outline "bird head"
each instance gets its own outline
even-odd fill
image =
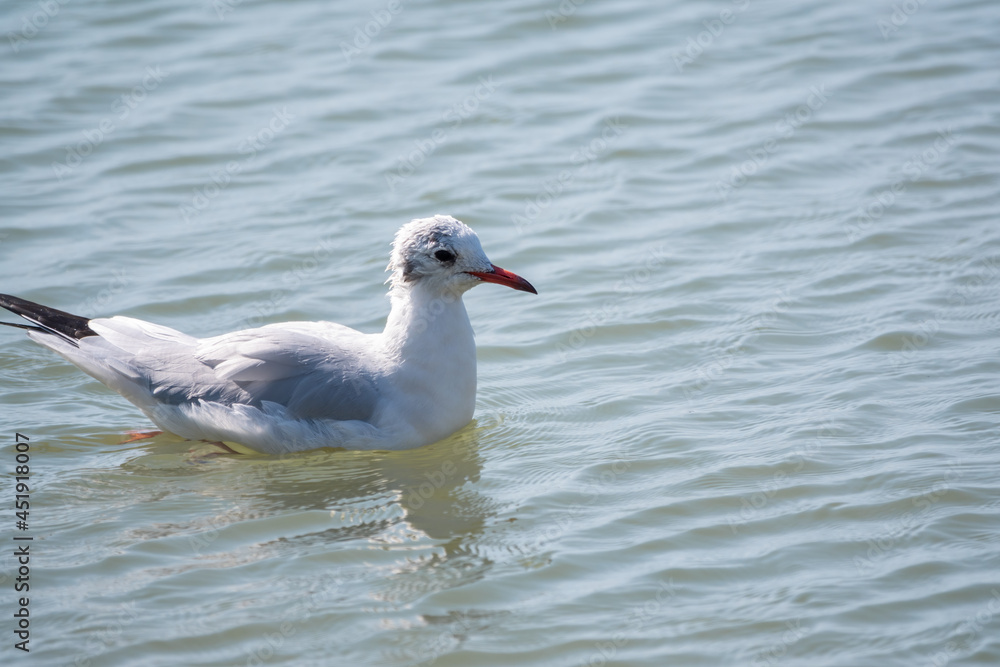
[[[454,291],[460,294],[482,282],[490,282],[536,294],[535,288],[526,280],[491,263],[482,248],[477,234],[465,224],[448,215],[437,215],[427,218],[416,219],[402,226],[395,236],[391,258],[387,270],[393,272],[390,281],[394,287],[405,288],[420,284],[442,292]]]

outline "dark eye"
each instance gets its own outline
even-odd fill
[[[447,250],[437,250],[434,254],[435,258],[442,262],[450,262],[455,259],[455,255]]]

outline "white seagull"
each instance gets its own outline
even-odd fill
[[[29,330],[30,339],[56,352],[133,403],[161,429],[187,439],[241,445],[260,452],[275,454],[324,447],[371,450],[398,450],[423,446],[447,437],[467,424],[473,417],[477,384],[474,334],[461,295],[483,281],[538,294],[528,281],[489,262],[473,229],[450,216],[438,215],[406,223],[396,234],[389,264],[391,309],[383,333],[367,334],[331,322],[286,322],[200,339],[169,328],[129,317],[87,319],[7,295],[0,295],[0,306],[27,319],[32,325],[1,323]]]

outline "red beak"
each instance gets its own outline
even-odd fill
[[[485,282],[489,282],[507,286],[517,290],[537,294],[536,289],[525,279],[515,274],[495,265],[491,265],[493,270],[490,272],[467,272],[471,275],[475,276]]]

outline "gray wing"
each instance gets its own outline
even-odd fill
[[[130,318],[116,317],[92,321],[99,336],[130,355],[121,359],[139,376],[156,402],[176,405],[200,399],[225,404],[245,404],[260,408],[265,401],[285,406],[291,417],[300,418],[371,421],[379,395],[376,378],[366,357],[365,334],[327,323],[301,323],[268,326],[201,340]]]
[[[332,340],[301,329],[289,329],[278,325],[234,333],[203,341],[196,351],[196,358],[214,371],[216,377],[237,387],[248,395],[254,405],[267,401],[285,406],[293,417],[371,421],[379,395],[374,375],[362,353],[361,334],[348,330],[354,336],[341,336],[342,340]]]

